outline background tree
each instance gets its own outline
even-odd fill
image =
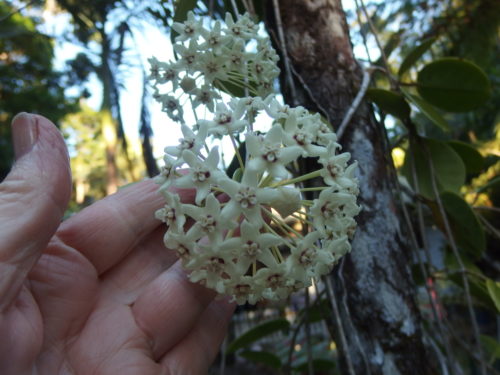
[[[10,123],[14,115],[29,108],[31,111],[42,114],[50,118],[56,123],[68,112],[76,110],[77,106],[74,99],[66,97],[64,92],[65,78],[60,72],[55,71],[52,65],[54,54],[51,38],[39,32],[36,27],[40,20],[32,17],[21,15],[10,2],[0,2],[0,182],[10,170],[13,154],[10,138]]]

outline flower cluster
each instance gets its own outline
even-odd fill
[[[335,134],[318,114],[312,114],[301,107],[292,108],[282,104],[272,95],[268,95],[266,81],[270,87],[277,73],[275,53],[264,38],[258,36],[257,27],[248,16],[242,16],[236,22],[228,15],[224,27],[217,21],[209,31],[191,12],[186,22],[174,24],[173,28],[179,33],[175,47],[180,60],[165,63],[152,59],[152,78],[156,89],[168,79],[174,91],[179,87],[210,115],[190,127],[184,123],[180,105],[169,113],[180,122],[183,136],[178,145],[165,147],[164,166],[156,180],[165,199],[165,206],[156,212],[156,217],[168,225],[164,240],[167,248],[175,250],[193,282],[200,282],[222,294],[230,295],[239,303],[254,303],[263,298],[282,299],[330,271],[336,261],[350,250],[350,241],[357,226],[354,218],[360,209],[356,202],[358,186],[355,176],[356,163],[348,164],[350,154],[342,153]],[[230,177],[221,166],[221,151],[213,142],[227,139],[232,145],[240,168]],[[236,82],[236,76],[252,96],[234,97],[226,101],[222,99],[223,82]],[[299,158],[316,158],[320,168],[305,175],[296,175]],[[194,202],[183,204],[176,190],[193,187],[196,192]],[[265,132],[256,131],[257,118],[264,114],[270,119],[271,125]],[[206,68],[209,61],[220,67],[217,71]],[[257,51],[247,52],[252,43],[257,46]],[[164,94],[158,94],[157,99],[164,104]],[[206,92],[205,100],[201,100],[200,91]],[[315,192],[316,199],[304,199]],[[307,185],[314,180],[314,186]]]
[[[167,62],[162,62],[153,57],[148,60],[151,66],[149,78],[155,87],[155,99],[161,103],[164,111],[175,121],[185,122],[180,97],[187,95],[194,108],[200,105],[206,106],[208,110],[213,111],[217,100],[221,98],[218,90],[247,92],[249,94],[265,97],[273,91],[273,83],[279,72],[276,63],[279,58],[266,37],[259,36],[257,26],[248,15],[242,16],[235,22],[229,12],[226,16],[224,25],[218,20],[209,28],[204,27],[202,19],[197,19],[193,13],[189,11],[187,20],[183,23],[174,23],[171,28],[178,33],[174,47],[179,60]],[[170,89],[165,94],[160,90],[166,86]],[[171,94],[176,91],[181,93],[176,96]]]

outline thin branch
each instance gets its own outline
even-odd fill
[[[26,8],[34,3],[35,3],[36,0],[31,0],[26,4],[12,11],[4,16],[5,17],[0,18],[0,22],[4,22],[5,21],[12,16]]]

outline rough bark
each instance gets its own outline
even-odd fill
[[[351,152],[353,159],[359,161],[360,203],[363,209],[357,218],[358,228],[352,243],[352,251],[332,274],[333,281],[348,347],[341,348],[343,373],[348,373],[345,358],[349,354],[355,374],[431,374],[423,342],[419,314],[414,295],[415,291],[409,270],[409,247],[401,230],[397,209],[391,187],[392,182],[388,167],[385,130],[374,118],[369,105],[362,102],[341,140],[344,150]],[[290,87],[283,81],[285,96],[288,102],[301,104],[312,110],[322,112],[335,128],[339,125],[359,89],[362,73],[353,56],[347,25],[340,0],[280,0],[279,4],[287,51],[294,74],[296,97],[292,99]],[[274,15],[267,18],[273,35],[278,36]]]

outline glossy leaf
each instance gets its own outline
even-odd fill
[[[410,116],[411,109],[405,99],[401,94],[391,91],[382,89],[375,88],[371,88],[367,90],[366,96],[378,106],[382,110],[404,121]]]
[[[437,37],[433,37],[425,40],[420,44],[412,49],[404,59],[402,63],[398,72],[398,75],[401,76],[413,66],[421,57],[432,45],[436,41]]]
[[[402,89],[402,91],[405,95],[406,98],[410,101],[419,109],[422,114],[439,127],[444,131],[448,131],[450,130],[448,122],[444,119],[442,115],[431,105],[421,98],[419,96],[411,94],[408,90]]]
[[[454,140],[447,142],[457,153],[461,158],[466,168],[467,173],[479,173],[483,169],[484,163],[484,159],[482,155],[472,146],[466,143],[459,141]]]
[[[443,192],[441,196],[444,208],[447,213],[450,223],[452,231],[458,245],[465,250],[477,259],[485,249],[486,243],[484,231],[476,216],[468,203],[463,200],[459,195],[449,192]]]
[[[486,282],[486,286],[488,290],[490,296],[496,307],[498,312],[500,312],[500,282],[496,282],[490,279],[489,278]]]
[[[281,368],[282,363],[279,357],[272,353],[263,351],[259,351],[243,350],[239,355],[253,362],[254,362],[266,365],[272,368],[277,369]]]
[[[422,139],[421,141],[428,151],[434,169],[438,192],[449,191],[458,193],[465,180],[465,167],[461,159],[458,155],[447,143],[431,139]],[[427,159],[427,155],[424,151],[423,147],[418,146],[413,152],[406,152],[405,162],[402,171],[409,181],[413,183],[413,178],[410,165],[412,159],[414,161],[418,181],[419,193],[430,199],[434,199],[435,195],[432,186],[431,173]]]
[[[491,89],[489,81],[486,75],[481,69],[471,62],[455,58],[443,58],[428,64],[419,72],[417,80],[418,85],[417,89],[421,97],[433,105],[444,110],[452,112],[464,112],[472,110],[484,104],[489,98],[491,94]]]
[[[264,337],[279,331],[286,331],[290,328],[290,324],[287,319],[282,319],[282,318],[269,321],[261,324],[253,328],[246,332],[236,339],[228,346],[227,353],[231,353],[241,348],[246,347],[252,343]]]

